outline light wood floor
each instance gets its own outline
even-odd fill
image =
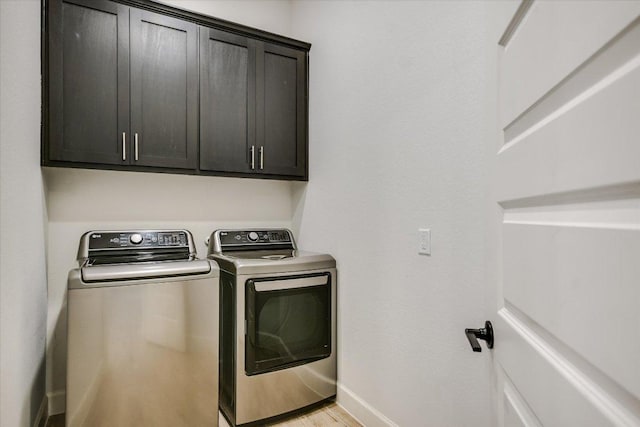
[[[344,427],[363,427],[343,409],[335,403],[330,403],[320,407],[311,412],[304,414],[272,424],[268,424],[269,427],[323,427],[327,426]],[[65,423],[64,414],[50,417],[46,427],[64,427]],[[230,427],[224,418],[220,414],[219,427]]]
[[[341,407],[335,403],[329,403],[313,411],[278,423],[268,424],[268,426],[289,427],[322,427],[326,426],[345,427],[361,427],[363,426],[351,416]]]

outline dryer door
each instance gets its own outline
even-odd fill
[[[331,353],[331,273],[323,273],[295,276],[251,279],[246,282],[246,322],[245,371],[248,376],[281,369],[328,357]]]

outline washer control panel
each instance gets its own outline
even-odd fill
[[[277,245],[281,244],[288,245],[292,245],[292,238],[289,231],[285,229],[270,229],[268,230],[226,230],[219,233],[220,242],[222,247],[229,246],[239,246],[254,245],[258,246],[265,245]]]
[[[187,234],[185,231],[128,231],[124,232],[94,232],[89,235],[89,250],[101,249],[142,247],[147,248],[174,247],[188,247],[189,245]]]

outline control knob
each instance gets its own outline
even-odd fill
[[[254,242],[258,241],[259,237],[259,235],[255,232],[250,232],[247,237],[250,241]]]
[[[143,238],[141,234],[135,233],[130,236],[130,239],[129,239],[132,244],[140,244],[143,240]]]

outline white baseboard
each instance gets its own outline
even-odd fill
[[[342,384],[338,384],[337,389],[337,403],[364,426],[371,427],[398,427],[397,425],[358,396]]]
[[[355,418],[363,425],[369,427],[397,427],[399,426],[385,416],[342,384],[338,384],[337,389],[337,403]],[[39,413],[43,413],[48,401],[48,410],[46,415],[50,416],[63,413],[65,412],[66,394],[66,390],[57,390],[59,391],[49,392],[45,398]]]
[[[36,417],[34,422],[33,427],[39,427],[43,419],[44,419],[46,423],[47,413],[48,399],[46,393],[43,397],[43,398]]]
[[[66,397],[66,390],[58,390],[51,392],[47,393],[48,401],[48,416],[50,416],[65,413]]]

